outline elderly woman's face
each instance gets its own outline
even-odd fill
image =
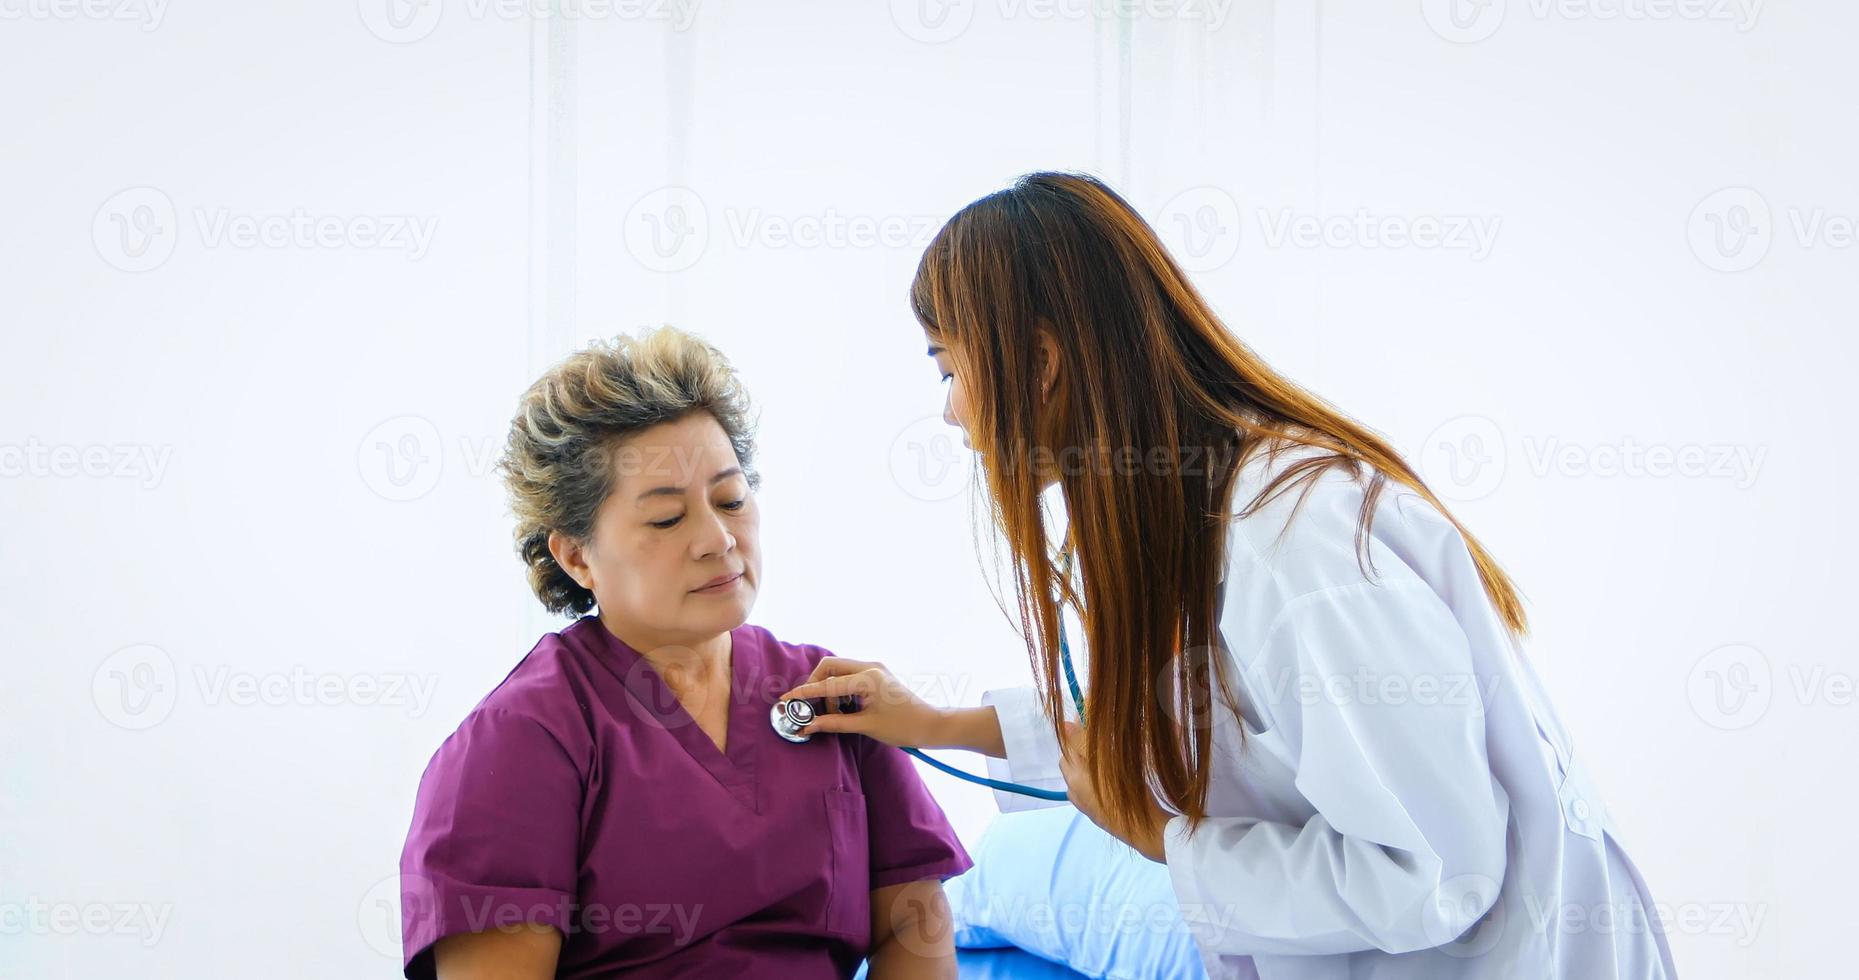
[[[591,544],[583,553],[601,614],[615,617],[654,642],[678,643],[705,639],[732,630],[746,621],[760,584],[759,515],[753,495],[725,431],[710,413],[699,411],[635,434],[616,446],[614,487],[595,518]]]

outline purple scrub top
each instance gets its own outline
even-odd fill
[[[802,745],[781,740],[769,726],[770,707],[782,693],[803,682],[828,650],[780,641],[762,627],[746,624],[732,631],[732,680],[725,751],[719,751],[646,660],[589,615],[558,633],[547,634],[438,749],[422,777],[401,862],[405,977],[433,977],[432,944],[441,937],[523,922],[547,923],[564,932],[557,977],[850,977],[870,950],[870,891],[887,885],[956,876],[973,865],[907,755],[863,736],[821,735]]]

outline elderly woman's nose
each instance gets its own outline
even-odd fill
[[[693,543],[700,555],[706,556],[725,553],[735,547],[736,539],[720,513],[713,508],[706,508],[696,519],[697,533]]]

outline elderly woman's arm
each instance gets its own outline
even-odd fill
[[[869,957],[869,980],[913,980],[917,979],[954,980],[958,975],[953,942],[953,923],[950,908],[939,879],[932,878],[873,889],[871,896],[872,924],[872,951]]]
[[[434,947],[437,980],[546,980],[555,976],[563,934],[551,926],[533,923],[514,926],[505,929],[452,935],[440,939]]]

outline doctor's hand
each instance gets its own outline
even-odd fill
[[[948,713],[924,701],[880,664],[829,655],[820,661],[806,682],[782,695],[782,699],[827,699],[827,709],[817,714],[808,729],[815,733],[861,734],[894,746],[915,747],[939,747],[948,725]],[[853,713],[838,713],[834,698],[858,696],[861,708]]]
[[[1147,801],[1155,816],[1150,830],[1118,826],[1105,812],[1088,768],[1088,750],[1082,727],[1075,722],[1064,722],[1060,768],[1067,785],[1067,794],[1071,803],[1096,825],[1154,862],[1166,864],[1163,829],[1172,815],[1152,800]]]

